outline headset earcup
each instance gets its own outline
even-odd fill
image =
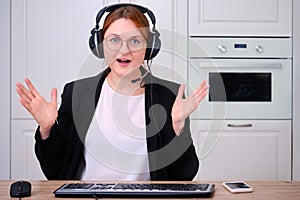
[[[159,34],[158,32],[154,34],[152,33],[151,32],[151,37],[149,38],[151,38],[147,46],[147,47],[144,60],[150,60],[152,59],[159,53],[161,45],[161,40],[159,38]]]
[[[92,52],[96,57],[100,58],[104,58],[102,37],[102,29],[100,30],[95,30],[91,31],[91,35],[89,39],[89,46]]]

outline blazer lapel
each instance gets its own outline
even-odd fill
[[[95,77],[84,80],[75,81],[73,89],[73,106],[72,104],[74,122],[79,136],[83,143],[84,143],[86,134],[88,130],[89,126],[94,115],[97,104],[98,101],[100,96],[102,85],[107,75],[107,70]]]

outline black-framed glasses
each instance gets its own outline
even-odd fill
[[[111,36],[108,36],[108,37],[104,39],[105,43],[105,44],[109,49],[114,50],[119,50],[122,46],[124,41],[126,44],[129,50],[133,52],[138,51],[144,48],[145,48],[146,44],[146,40],[142,37],[138,36],[132,37],[126,40],[123,40],[119,37],[115,35]]]

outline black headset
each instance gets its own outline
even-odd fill
[[[99,11],[96,17],[96,23],[95,27],[91,31],[91,35],[89,39],[89,45],[91,50],[96,57],[100,58],[104,58],[103,45],[103,36],[102,29],[99,29],[99,23],[101,19],[105,12],[111,12],[119,8],[127,6],[132,6],[136,8],[142,12],[143,14],[147,13],[151,21],[153,26],[151,32],[150,30],[149,38],[147,42],[147,47],[145,55],[144,60],[150,60],[156,56],[160,50],[161,45],[161,41],[159,38],[160,34],[156,29],[155,27],[156,21],[155,17],[152,11],[145,7],[139,6],[141,5],[122,3],[124,4],[115,4],[108,6],[105,7]]]

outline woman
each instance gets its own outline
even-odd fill
[[[51,89],[51,101],[47,102],[38,92],[32,84],[29,79],[25,79],[28,89],[24,87],[21,83],[17,83],[17,91],[20,97],[20,102],[31,114],[39,125],[36,131],[35,152],[45,176],[49,179],[115,180],[192,180],[198,171],[199,163],[191,137],[188,116],[195,110],[202,99],[206,96],[208,87],[204,81],[191,95],[184,99],[185,86],[154,77],[144,66],[144,59],[149,60],[154,56],[147,58],[147,45],[152,38],[148,20],[143,13],[143,7],[130,4],[112,6],[105,20],[101,34],[102,46],[105,60],[108,65],[107,69],[96,76],[80,80],[66,84],[62,96],[62,104],[57,112],[57,89]]]

